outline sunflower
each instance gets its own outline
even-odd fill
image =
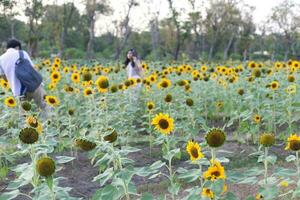
[[[32,144],[36,142],[37,141],[38,141],[39,136],[38,131],[34,128],[30,127],[26,127],[21,130],[19,134],[19,138],[23,143],[28,144]]]
[[[53,159],[49,157],[42,157],[44,158],[40,158],[37,162],[36,165],[36,169],[38,173],[42,176],[47,177],[51,176],[55,171],[55,163]]]
[[[81,148],[81,149],[85,151],[89,151],[95,148],[96,147],[96,143],[93,142],[86,139],[76,139],[76,145]]]
[[[65,72],[63,73],[69,73],[70,69],[68,67],[64,67],[63,71]]]
[[[80,81],[80,74],[76,72],[71,75],[71,79],[73,83],[79,83]]]
[[[171,103],[172,101],[172,95],[171,94],[167,94],[164,99],[166,103]]]
[[[48,96],[48,94],[45,98],[46,103],[51,106],[58,106],[60,102],[59,101],[57,98],[58,97],[52,96]]]
[[[92,74],[89,72],[85,72],[85,74],[84,72],[82,76],[83,80],[84,81],[88,81],[92,80]]]
[[[200,159],[204,157],[204,156],[201,151],[201,147],[200,146],[197,142],[189,141],[186,147],[186,150],[190,156],[190,160],[193,161],[199,160]]]
[[[287,79],[289,83],[290,82],[295,82],[295,77],[293,75],[289,75]]]
[[[300,136],[297,135],[297,134],[293,134],[289,136],[287,145],[285,149],[286,150],[299,151],[300,149]]]
[[[107,92],[109,85],[109,81],[107,77],[105,76],[99,76],[99,77],[96,81],[95,83],[97,88],[99,92],[104,93],[102,92]]]
[[[111,93],[116,93],[118,90],[118,86],[116,85],[112,85],[110,88]]]
[[[262,200],[263,198],[264,197],[260,194],[257,194],[255,198],[257,200]]]
[[[207,132],[207,135],[206,133],[205,137],[207,144],[211,147],[215,147],[213,148],[219,147],[223,145],[226,139],[226,135],[225,135],[224,131],[223,131],[220,129],[214,128]]]
[[[294,83],[293,85],[289,85],[286,89],[287,90],[285,90],[287,94],[295,94],[297,89],[296,85]]]
[[[201,72],[204,73],[207,71],[207,67],[205,66],[201,66]]]
[[[26,111],[30,111],[32,106],[31,106],[30,102],[26,101],[22,102],[21,105],[22,109]]]
[[[9,107],[15,107],[17,105],[16,100],[12,97],[8,97],[4,100],[4,104]]]
[[[0,84],[2,88],[8,90],[10,88],[9,84],[6,80],[2,79],[0,79]]]
[[[173,121],[175,121],[171,118],[170,118],[168,114],[159,113],[159,114],[154,117],[152,121],[152,125],[154,125],[156,130],[157,130],[163,134],[167,135],[170,134],[171,131],[173,131],[174,127]]]
[[[110,143],[112,143],[116,141],[118,136],[118,133],[113,129],[110,128],[108,129],[111,133],[105,136],[104,135],[104,140]]]
[[[270,85],[270,88],[273,90],[277,90],[279,87],[279,82],[277,81],[272,81]]]
[[[262,117],[260,115],[256,114],[254,115],[253,116],[253,121],[258,124],[259,123],[261,122]]]
[[[275,142],[275,135],[271,133],[264,133],[260,135],[259,139],[259,143],[265,147],[269,147],[273,145]]]
[[[147,109],[150,111],[154,109],[155,105],[152,101],[151,101],[147,103]]]
[[[83,92],[84,96],[86,97],[92,95],[93,95],[94,92],[92,88],[88,87],[89,88],[85,88]]]
[[[186,105],[191,107],[192,106],[194,105],[194,101],[190,98],[186,99]]]
[[[219,179],[225,179],[226,177],[224,167],[220,164],[221,163],[215,160],[212,164],[203,175],[206,180],[210,180],[213,181]]]
[[[171,81],[168,79],[165,78],[161,79],[161,80],[157,85],[157,86],[159,89],[163,88],[167,88],[171,86]]]
[[[205,197],[212,199],[214,198],[214,194],[212,190],[208,188],[206,188],[204,187],[202,191],[202,196]]]
[[[61,78],[61,76],[59,72],[58,71],[54,71],[52,72],[50,78],[51,76],[51,81],[54,82],[58,82]]]
[[[237,92],[240,96],[244,95],[245,91],[244,93],[244,89],[241,88],[237,90]]]
[[[26,123],[30,126],[34,128],[37,128],[38,124],[38,121],[36,117],[32,116],[28,116],[26,119]]]

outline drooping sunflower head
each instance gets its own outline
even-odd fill
[[[286,150],[299,151],[300,149],[300,136],[297,135],[297,134],[293,134],[289,136],[287,145],[285,149]]]
[[[77,146],[81,148],[82,150],[87,151],[93,150],[96,146],[96,143],[93,142],[86,139],[76,139],[76,141],[75,141]]]
[[[36,117],[32,116],[28,116],[26,119],[26,123],[30,126],[34,128],[37,128],[38,124],[38,121]]]
[[[71,116],[73,116],[75,114],[75,110],[71,108],[68,110],[68,114]]]
[[[157,130],[163,134],[167,135],[171,133],[173,131],[174,127],[173,121],[175,121],[171,118],[170,118],[168,114],[159,113],[154,117],[152,121],[152,125],[154,125],[156,130]]]
[[[48,96],[48,94],[45,98],[46,103],[51,106],[58,106],[60,102],[59,101],[57,98],[58,97],[52,96]]]
[[[192,106],[194,105],[194,101],[190,98],[186,99],[186,105],[191,107]]]
[[[239,88],[237,92],[240,96],[244,95],[245,91],[244,93],[244,89],[240,88],[240,90]]]
[[[6,99],[5,97],[4,103],[6,106],[11,107],[11,108],[16,106],[17,105],[16,100],[12,97],[7,97]]]
[[[30,111],[32,106],[31,106],[30,102],[26,101],[22,102],[21,105],[22,109],[26,111]]]
[[[152,101],[151,101],[147,103],[147,109],[150,111],[154,109],[155,105]]]
[[[172,95],[171,94],[167,94],[164,99],[166,103],[171,103],[172,101]]]
[[[189,141],[186,147],[186,150],[190,156],[190,160],[193,161],[199,160],[200,159],[204,157],[204,155],[202,154],[200,145],[198,143],[191,140],[192,141]]]
[[[83,93],[85,97],[89,96],[94,94],[94,92],[92,88],[90,87],[88,87],[84,89]]]
[[[36,169],[39,174],[40,175],[46,177],[52,176],[55,171],[56,168],[55,163],[53,159],[49,157],[43,157],[39,159],[36,164]]]
[[[157,87],[160,88],[167,88],[171,86],[171,81],[168,79],[165,78],[161,79],[162,80],[158,83]]]
[[[89,72],[84,72],[82,75],[83,81],[87,81],[87,82],[91,80],[92,80],[92,74]]]
[[[288,79],[288,82],[295,82],[295,77],[293,75],[289,75],[287,79]]]
[[[118,134],[116,130],[112,129],[110,129],[110,134],[109,134],[105,136],[104,135],[104,140],[111,143],[115,142],[117,140]]]
[[[96,81],[95,83],[97,88],[99,92],[106,92],[108,89],[109,85],[109,81],[107,77],[105,76],[99,76],[99,77]]]
[[[257,68],[255,68],[252,73],[252,77],[253,76],[257,78],[261,77],[261,70]]]
[[[37,140],[38,142],[39,135],[36,129],[31,127],[26,127],[21,130],[19,134],[19,138],[23,143],[28,144],[32,144],[36,142]]]
[[[116,93],[118,90],[118,86],[116,85],[112,85],[110,88],[111,93]]]
[[[225,135],[224,131],[221,131],[223,130],[216,128],[214,128],[207,132],[207,133],[205,137],[207,144],[211,147],[215,148],[219,147],[223,145],[226,139],[226,135]]]
[[[275,142],[275,135],[271,133],[264,133],[260,135],[259,139],[259,143],[265,147],[269,147],[273,145]]]

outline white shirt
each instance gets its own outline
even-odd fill
[[[19,58],[19,50],[17,50],[13,48],[9,48],[4,54],[0,56],[0,75],[5,75],[8,81],[14,96],[20,96],[21,84],[18,78],[16,77],[15,72],[15,64],[16,62]],[[28,59],[30,63],[34,66],[27,52],[23,51],[24,53],[24,58]]]

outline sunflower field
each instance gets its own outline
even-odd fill
[[[0,132],[0,200],[16,199],[21,200],[89,199],[96,200],[136,199],[147,200],[179,199],[186,200],[240,200],[272,199],[283,200],[300,199],[300,165],[299,161],[300,139],[300,95],[298,89],[300,62],[296,60],[285,62],[229,62],[222,65],[215,63],[146,62],[142,64],[144,71],[142,79],[127,79],[126,72],[121,63],[112,63],[100,64],[95,61],[75,60],[77,61],[54,59],[36,61],[35,66],[43,76],[45,89],[47,94],[44,98],[49,108],[46,115],[41,115],[34,102],[20,101],[12,96],[8,82],[0,80],[1,87],[0,104],[1,111]],[[20,114],[21,109],[26,116]]]

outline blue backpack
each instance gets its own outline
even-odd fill
[[[24,58],[24,54],[22,50],[20,50],[19,53],[19,59],[16,61],[15,66],[15,71],[16,77],[20,80],[21,84],[21,96],[25,94],[27,92],[33,92],[39,87],[42,82],[42,76],[35,70],[31,64],[28,59]]]

